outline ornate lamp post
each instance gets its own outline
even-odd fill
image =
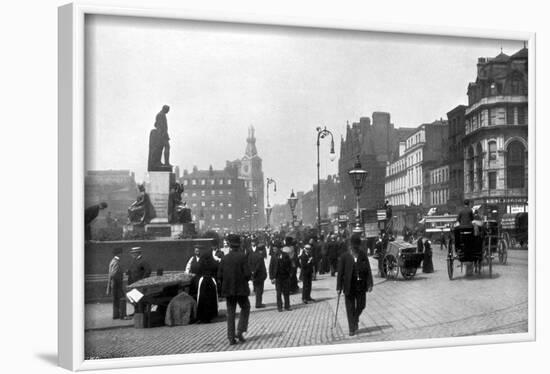
[[[334,141],[333,134],[326,128],[317,127],[316,130],[318,134],[317,137],[317,217],[318,235],[322,234],[321,233],[321,218],[320,195],[320,139],[324,138],[329,134],[331,138],[331,147],[330,151],[329,156],[330,161],[334,161],[336,159],[336,155],[334,149]]]
[[[290,196],[288,199],[288,204],[290,208],[292,216],[292,227],[294,227],[296,217],[294,213],[297,203],[298,199],[295,195],[293,189]]]
[[[275,180],[271,178],[267,178],[266,186],[267,194],[267,205],[265,209],[266,213],[266,217],[267,227],[268,229],[270,226],[270,218],[272,211],[272,207],[270,206],[269,197],[269,188],[270,184],[274,184],[274,188],[273,190],[275,193],[277,188],[276,186],[276,182]]]
[[[359,204],[361,191],[362,189],[368,173],[367,171],[362,169],[362,166],[360,162],[359,156],[357,156],[357,160],[354,166],[355,167],[348,172],[351,182],[356,192],[356,225],[352,232],[362,232],[362,229],[360,225],[360,206]]]

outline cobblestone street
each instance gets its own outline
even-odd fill
[[[488,278],[487,271],[479,276],[465,277],[458,267],[455,271],[455,280],[449,281],[446,269],[445,252],[434,246],[434,261],[435,273],[423,274],[420,268],[413,280],[405,280],[400,276],[396,281],[388,281],[375,276],[375,285],[372,293],[367,295],[367,307],[361,316],[358,334],[349,338],[343,296],[334,326],[337,299],[334,276],[322,275],[313,284],[312,297],[318,301],[312,304],[301,304],[301,294],[291,295],[292,311],[278,312],[275,303],[274,287],[267,280],[264,298],[267,308],[258,310],[254,308],[254,296],[249,297],[252,305],[247,342],[233,346],[227,345],[225,315],[225,303],[220,302],[220,317],[211,324],[199,324],[177,327],[164,327],[148,329],[135,329],[129,326],[87,330],[85,340],[85,355],[86,359],[141,356],[272,348],[379,341],[466,336],[477,335],[527,332],[528,310],[528,282],[527,251],[511,250],[508,257],[508,265],[493,265],[493,278]],[[376,262],[371,259],[371,267],[376,273]]]

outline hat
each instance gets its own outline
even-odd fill
[[[240,247],[241,243],[241,241],[240,236],[234,234],[230,234],[227,238],[227,240],[229,244],[229,246],[233,248],[236,247]]]
[[[273,247],[280,248],[284,247],[283,246],[282,242],[279,240],[275,240],[273,244]]]
[[[291,246],[293,244],[294,240],[292,237],[289,236],[285,238],[285,245],[287,246]]]
[[[304,248],[306,249],[310,249],[313,247],[309,244],[306,244]]]
[[[350,239],[350,243],[354,246],[360,246],[361,244],[361,238],[360,234],[353,234]]]
[[[137,246],[139,247],[132,247],[129,252],[131,254],[137,253],[141,253],[142,252],[141,247]]]

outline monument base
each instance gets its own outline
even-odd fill
[[[153,223],[168,224],[169,214],[169,204],[170,188],[176,181],[175,174],[170,172],[149,172],[147,175],[147,179],[145,183],[145,188],[154,209],[154,219],[150,222]]]
[[[187,223],[183,224],[179,223],[175,224],[165,223],[151,223],[146,225],[128,224],[123,226],[123,237],[127,239],[131,237],[135,238],[141,236],[153,237],[151,239],[179,239],[182,235],[191,238],[196,234],[195,223]]]

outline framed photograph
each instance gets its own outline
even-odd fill
[[[76,2],[59,8],[59,362],[64,369],[81,370],[193,363],[527,341],[535,340],[535,83],[535,33],[353,23],[346,20],[295,19],[231,14],[211,14],[153,7],[149,9],[100,6]]]

